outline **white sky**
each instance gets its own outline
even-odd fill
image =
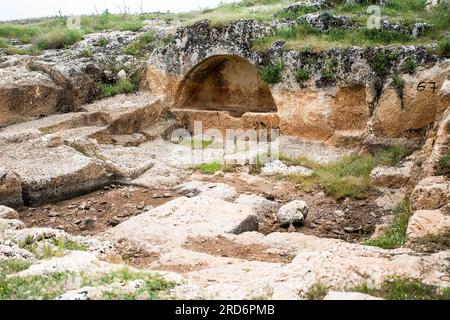
[[[100,13],[107,9],[111,12],[122,12],[125,5],[131,13],[136,13],[141,11],[141,0],[77,0],[73,1],[59,0],[0,0],[0,21],[28,18],[49,16],[56,15],[60,9],[64,15],[89,14],[95,13],[95,6]],[[142,0],[142,5],[145,12],[153,12],[158,11],[165,12],[169,11],[174,12],[180,12],[215,7],[221,2],[231,2],[234,0],[157,0]]]

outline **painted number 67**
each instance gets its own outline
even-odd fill
[[[434,94],[437,88],[436,86],[436,82],[420,82],[417,87],[417,91],[424,91],[426,90],[428,86],[432,89],[433,93]]]

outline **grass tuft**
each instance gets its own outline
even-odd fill
[[[266,65],[261,67],[259,71],[260,71],[260,75],[262,80],[269,84],[274,84],[279,83],[282,79],[282,72],[284,68],[284,66],[283,62],[279,60],[280,61],[273,61]]]
[[[448,288],[442,289],[432,285],[425,284],[417,279],[408,279],[397,276],[389,278],[381,284],[380,288],[370,288],[368,284],[365,284],[353,289],[353,291],[371,295],[377,297],[383,298],[387,300],[450,300],[450,289]]]
[[[136,84],[134,84],[128,79],[122,79],[117,82],[118,83],[112,84],[101,84],[100,87],[100,98],[112,97],[113,96],[120,94],[128,94],[134,92],[138,89]]]
[[[393,223],[386,231],[384,235],[377,239],[371,240],[367,240],[365,243],[366,245],[378,247],[385,249],[392,249],[400,247],[405,244],[407,238],[406,233],[408,225],[409,220],[412,214],[411,209],[410,198],[405,198],[402,202],[398,204],[394,211],[395,219]]]
[[[329,289],[326,286],[319,282],[317,282],[309,289],[305,296],[306,299],[309,300],[323,300],[328,293]]]
[[[298,83],[302,83],[309,80],[311,76],[311,73],[307,70],[302,68],[295,70],[295,78]]]
[[[387,166],[394,166],[398,164],[408,156],[412,154],[412,150],[404,145],[394,145],[396,146],[391,146],[380,150],[376,152],[374,156],[379,164]]]

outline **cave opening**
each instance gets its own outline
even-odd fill
[[[229,112],[232,117],[240,117],[247,112],[256,113],[270,113],[277,112],[277,108],[269,87],[260,77],[257,68],[244,58],[238,56],[228,55],[216,55],[204,60],[192,68],[181,82],[176,94],[174,107],[180,109],[187,109]]]

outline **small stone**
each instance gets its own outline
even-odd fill
[[[108,225],[114,227],[120,224],[121,221],[116,217],[109,219],[107,222]]]
[[[149,211],[153,209],[154,207],[150,205],[146,205],[143,209],[145,211]]]
[[[302,225],[306,219],[309,209],[307,205],[304,201],[296,200],[281,207],[277,214],[278,222],[281,227],[287,227],[291,224],[298,225]]]
[[[343,230],[347,233],[358,233],[361,229],[360,227],[356,228],[357,227],[345,227]]]
[[[48,217],[59,217],[60,215],[60,213],[54,211],[50,211],[48,214]]]
[[[140,203],[140,204],[135,207],[139,210],[143,210],[145,208],[146,204],[143,202]]]
[[[341,217],[345,215],[345,213],[341,210],[336,210],[334,213],[336,216]]]
[[[84,231],[92,229],[94,226],[94,219],[90,218],[86,218],[78,221],[76,223],[81,231]]]
[[[121,80],[127,78],[127,74],[125,70],[121,69],[123,70],[120,70],[117,74],[118,79]]]
[[[78,209],[81,211],[88,211],[91,207],[89,203],[84,202],[78,206]]]
[[[172,198],[172,194],[168,193],[166,193],[162,196],[164,196],[164,198]]]
[[[164,198],[164,196],[158,193],[154,193],[156,194],[153,194],[153,198],[156,199]]]

